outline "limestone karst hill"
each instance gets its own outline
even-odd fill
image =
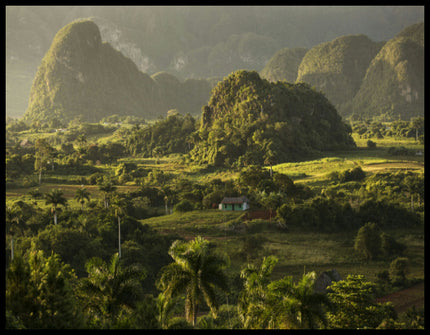
[[[140,71],[132,61],[116,50],[108,43],[102,41],[99,29],[92,20],[78,20],[67,25],[58,31],[36,74],[30,93],[29,104],[24,116],[26,120],[32,121],[37,120],[42,123],[54,118],[67,122],[77,116],[81,116],[82,120],[94,122],[104,117],[115,114],[122,115],[133,115],[153,119],[161,115],[165,116],[169,109],[175,108],[184,113],[197,114],[208,99],[210,94],[210,84],[204,80],[197,80],[182,82],[172,76],[166,75],[169,80],[156,80],[158,76],[152,77]],[[185,101],[183,95],[190,90],[197,93]],[[175,81],[175,85],[170,84]]]

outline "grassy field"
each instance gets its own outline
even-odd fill
[[[304,271],[316,271],[317,273],[334,268],[344,277],[350,274],[363,274],[370,280],[375,280],[378,272],[389,267],[389,261],[379,261],[363,262],[355,253],[353,249],[353,242],[357,232],[321,233],[297,231],[283,232],[277,230],[267,222],[260,222],[260,226],[251,233],[237,232],[231,230],[232,224],[240,221],[241,212],[224,212],[217,210],[206,210],[202,211],[194,211],[181,214],[177,213],[141,220],[142,224],[147,224],[164,234],[171,233],[176,233],[188,240],[199,235],[205,237],[216,245],[232,258],[232,271],[239,271],[244,261],[239,256],[243,243],[243,238],[247,235],[259,236],[265,240],[258,256],[273,255],[279,258],[279,262],[274,272],[274,277],[280,277],[286,275],[292,275],[295,279],[302,275]],[[410,277],[424,278],[424,241],[422,228],[404,230],[400,229],[385,231],[401,242],[407,244],[408,248],[405,255],[411,260]]]

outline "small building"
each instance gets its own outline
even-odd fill
[[[241,196],[243,197],[224,197],[224,198],[219,205],[219,209],[221,210],[228,211],[236,211],[234,210],[240,211],[244,211],[248,209],[249,209],[249,201],[247,197],[245,196]]]

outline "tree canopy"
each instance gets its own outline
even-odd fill
[[[289,161],[318,151],[351,148],[356,145],[350,136],[351,128],[344,123],[333,106],[322,93],[317,92],[305,83],[290,84],[285,82],[269,83],[266,79],[261,79],[257,72],[241,70],[229,75],[213,89],[208,105],[202,108],[201,125],[199,130],[195,134],[195,146],[191,153],[191,157],[201,163],[222,166],[258,164],[272,164]]]

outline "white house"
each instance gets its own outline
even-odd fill
[[[241,196],[243,197],[224,197],[224,198],[219,205],[219,209],[221,210],[228,211],[234,211],[236,210],[240,211],[244,211],[250,208],[249,205],[249,201],[247,197],[245,196]]]

